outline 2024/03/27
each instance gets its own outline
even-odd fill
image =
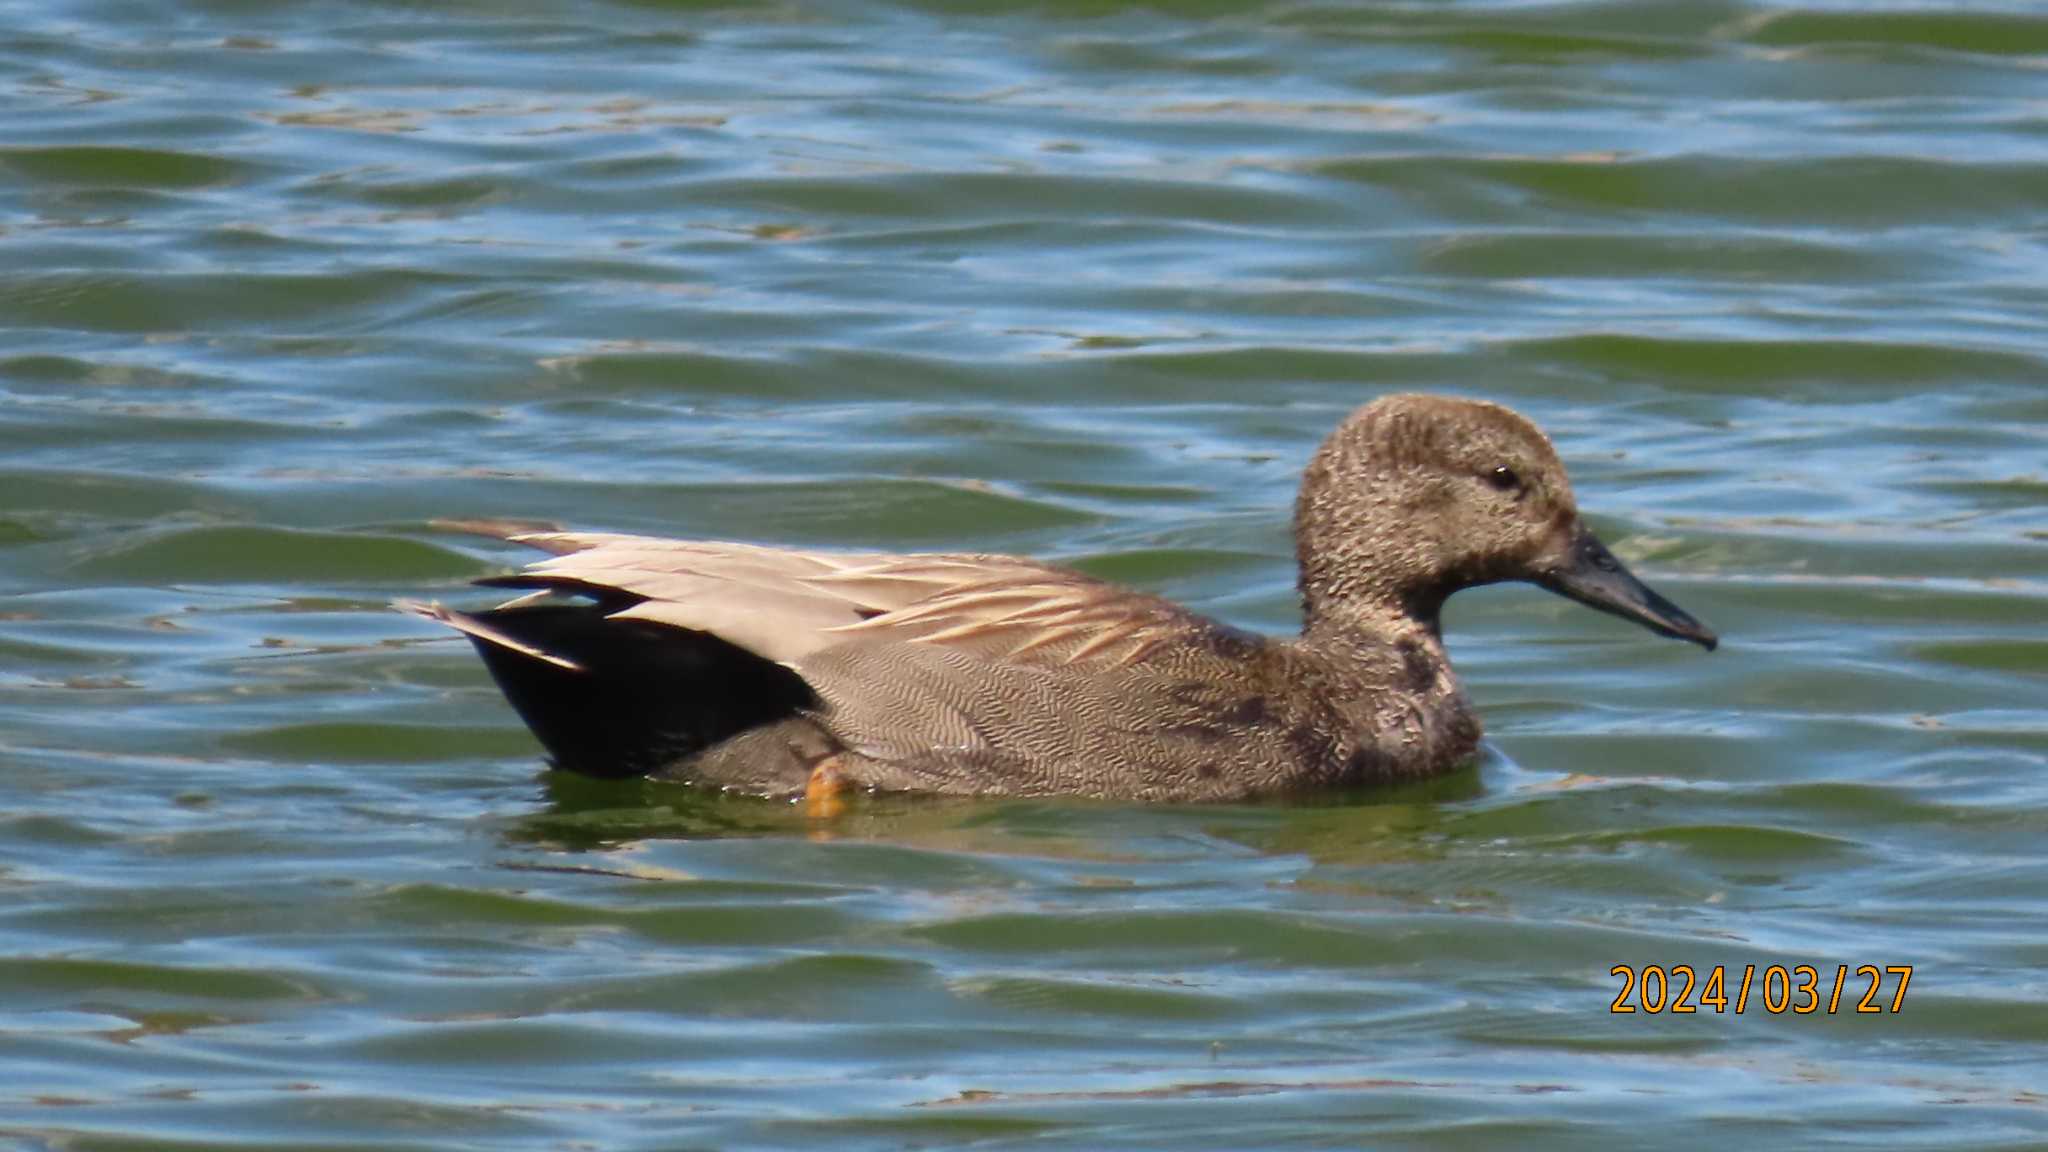
[[[1744,965],[1732,1004],[1728,992],[1730,984],[1725,965],[1712,965],[1702,982],[1693,966],[1682,964],[1668,967],[1615,965],[1609,975],[1622,977],[1623,986],[1609,1007],[1612,1014],[1646,1013],[1694,1014],[1704,1005],[1720,1015],[1731,1010],[1738,1015],[1747,1012],[1757,974],[1756,965]],[[1812,1014],[1823,1010],[1832,1015],[1840,1010],[1845,986],[1850,986],[1850,966],[1839,965],[1825,1002],[1821,997],[1821,973],[1815,966],[1802,964],[1794,966],[1770,965],[1763,970],[1760,989],[1763,1011],[1772,1014]],[[1860,965],[1853,970],[1857,981],[1867,981],[1861,996],[1854,1001],[1853,1011],[1860,1014],[1900,1013],[1913,971],[1912,965]],[[1888,1007],[1878,1002],[1878,994],[1887,976],[1897,976],[1897,984]]]

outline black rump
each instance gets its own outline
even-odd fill
[[[471,639],[502,691],[560,768],[601,778],[648,774],[750,728],[779,720],[815,703],[814,693],[793,670],[755,655],[713,635],[650,622],[607,618],[620,605],[557,603],[505,608],[470,614],[494,631],[579,665],[571,670],[472,634]]]

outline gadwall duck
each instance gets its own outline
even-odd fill
[[[1445,598],[1465,587],[1519,579],[1711,651],[1715,633],[1633,576],[1581,522],[1564,468],[1544,433],[1516,412],[1491,403],[1424,395],[1391,395],[1356,410],[1324,442],[1307,467],[1294,515],[1304,625],[1299,638],[1272,638],[1240,630],[1159,598],[1049,564],[1000,555],[827,552],[613,534],[552,532],[509,537],[554,554],[516,574],[477,582],[528,593],[489,611],[465,613],[426,603],[402,606],[466,633],[503,691],[561,769],[599,776],[654,775],[742,792],[819,796],[846,788],[1182,801],[1219,800],[1422,776],[1446,770],[1474,753],[1481,728],[1447,658],[1438,623]]]

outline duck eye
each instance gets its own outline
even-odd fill
[[[1522,486],[1521,479],[1513,469],[1504,465],[1493,468],[1486,478],[1488,483],[1499,490],[1506,491],[1518,489]]]

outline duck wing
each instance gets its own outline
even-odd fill
[[[858,759],[860,782],[890,788],[971,792],[1194,795],[1188,780],[1207,779],[1218,796],[1252,791],[1287,756],[1266,685],[1267,642],[1152,596],[1056,567],[1002,555],[826,552],[612,534],[541,533],[512,538],[556,554],[516,574],[480,582],[531,593],[492,612],[443,619],[505,659],[508,638],[520,645],[519,664],[587,664],[558,623],[547,637],[517,625],[565,592],[590,600],[582,631],[632,636],[642,646],[666,632],[680,649],[726,656],[708,663],[714,676],[754,677],[776,691],[766,721],[803,716]],[[793,674],[801,692],[762,674],[762,667]],[[764,722],[763,709],[741,709],[748,728]],[[716,737],[719,726],[699,720],[691,730]],[[651,675],[676,666],[672,659],[644,669]],[[738,667],[734,654],[760,667]]]
[[[797,668],[821,651],[846,645],[881,646],[906,643],[954,649],[986,660],[1099,668],[1131,665],[1203,619],[1158,597],[1132,591],[1072,571],[1012,557],[972,554],[905,554],[817,551],[612,534],[548,533],[518,535],[511,539],[557,553],[513,575],[479,582],[490,586],[585,594],[607,606],[610,620],[651,622],[711,634],[767,660]]]

